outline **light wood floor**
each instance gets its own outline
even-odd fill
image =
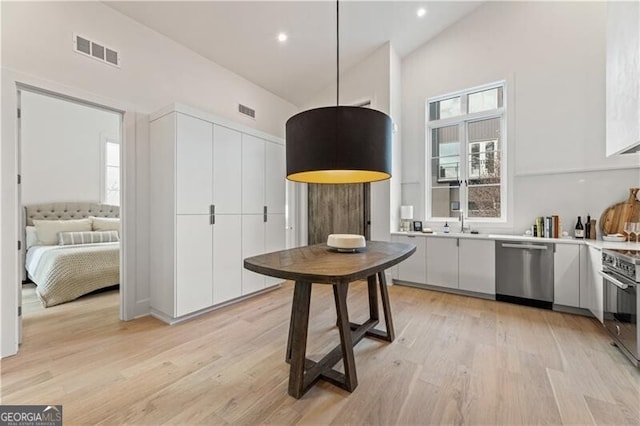
[[[24,342],[18,355],[2,361],[2,404],[62,404],[65,424],[356,424],[640,424],[640,374],[610,342],[596,320],[508,304],[399,286],[389,288],[398,338],[391,344],[365,339],[355,349],[359,386],[352,395],[322,381],[298,401],[287,395],[288,365],[283,362],[292,295],[291,283],[280,289],[179,325],[169,326],[149,317],[129,322],[118,321],[118,292],[100,294],[45,310],[25,302]],[[311,358],[319,359],[338,340],[331,288],[317,285],[313,289],[309,342]],[[365,284],[355,284],[350,292],[349,307],[357,321],[366,307]]]

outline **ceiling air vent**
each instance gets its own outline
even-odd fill
[[[74,33],[73,46],[74,51],[83,55],[120,68],[120,56],[119,52],[106,46],[102,43],[98,42]]]
[[[240,104],[239,103],[238,109],[240,113],[249,117],[253,119],[255,119],[255,110],[244,105]]]

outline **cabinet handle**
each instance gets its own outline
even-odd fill
[[[266,222],[267,222],[267,206],[263,206],[263,221]]]
[[[210,225],[214,225],[215,223],[215,205],[210,205]]]

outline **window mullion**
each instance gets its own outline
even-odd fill
[[[464,215],[468,217],[468,202],[467,198],[468,190],[468,158],[469,160],[468,151],[468,135],[466,122],[462,122],[459,126],[460,130],[461,148],[460,152],[461,154],[461,178],[462,182],[460,186],[460,208]]]

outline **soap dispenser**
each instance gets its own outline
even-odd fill
[[[449,227],[448,222],[445,222],[444,228],[443,232],[445,233],[449,233]]]

